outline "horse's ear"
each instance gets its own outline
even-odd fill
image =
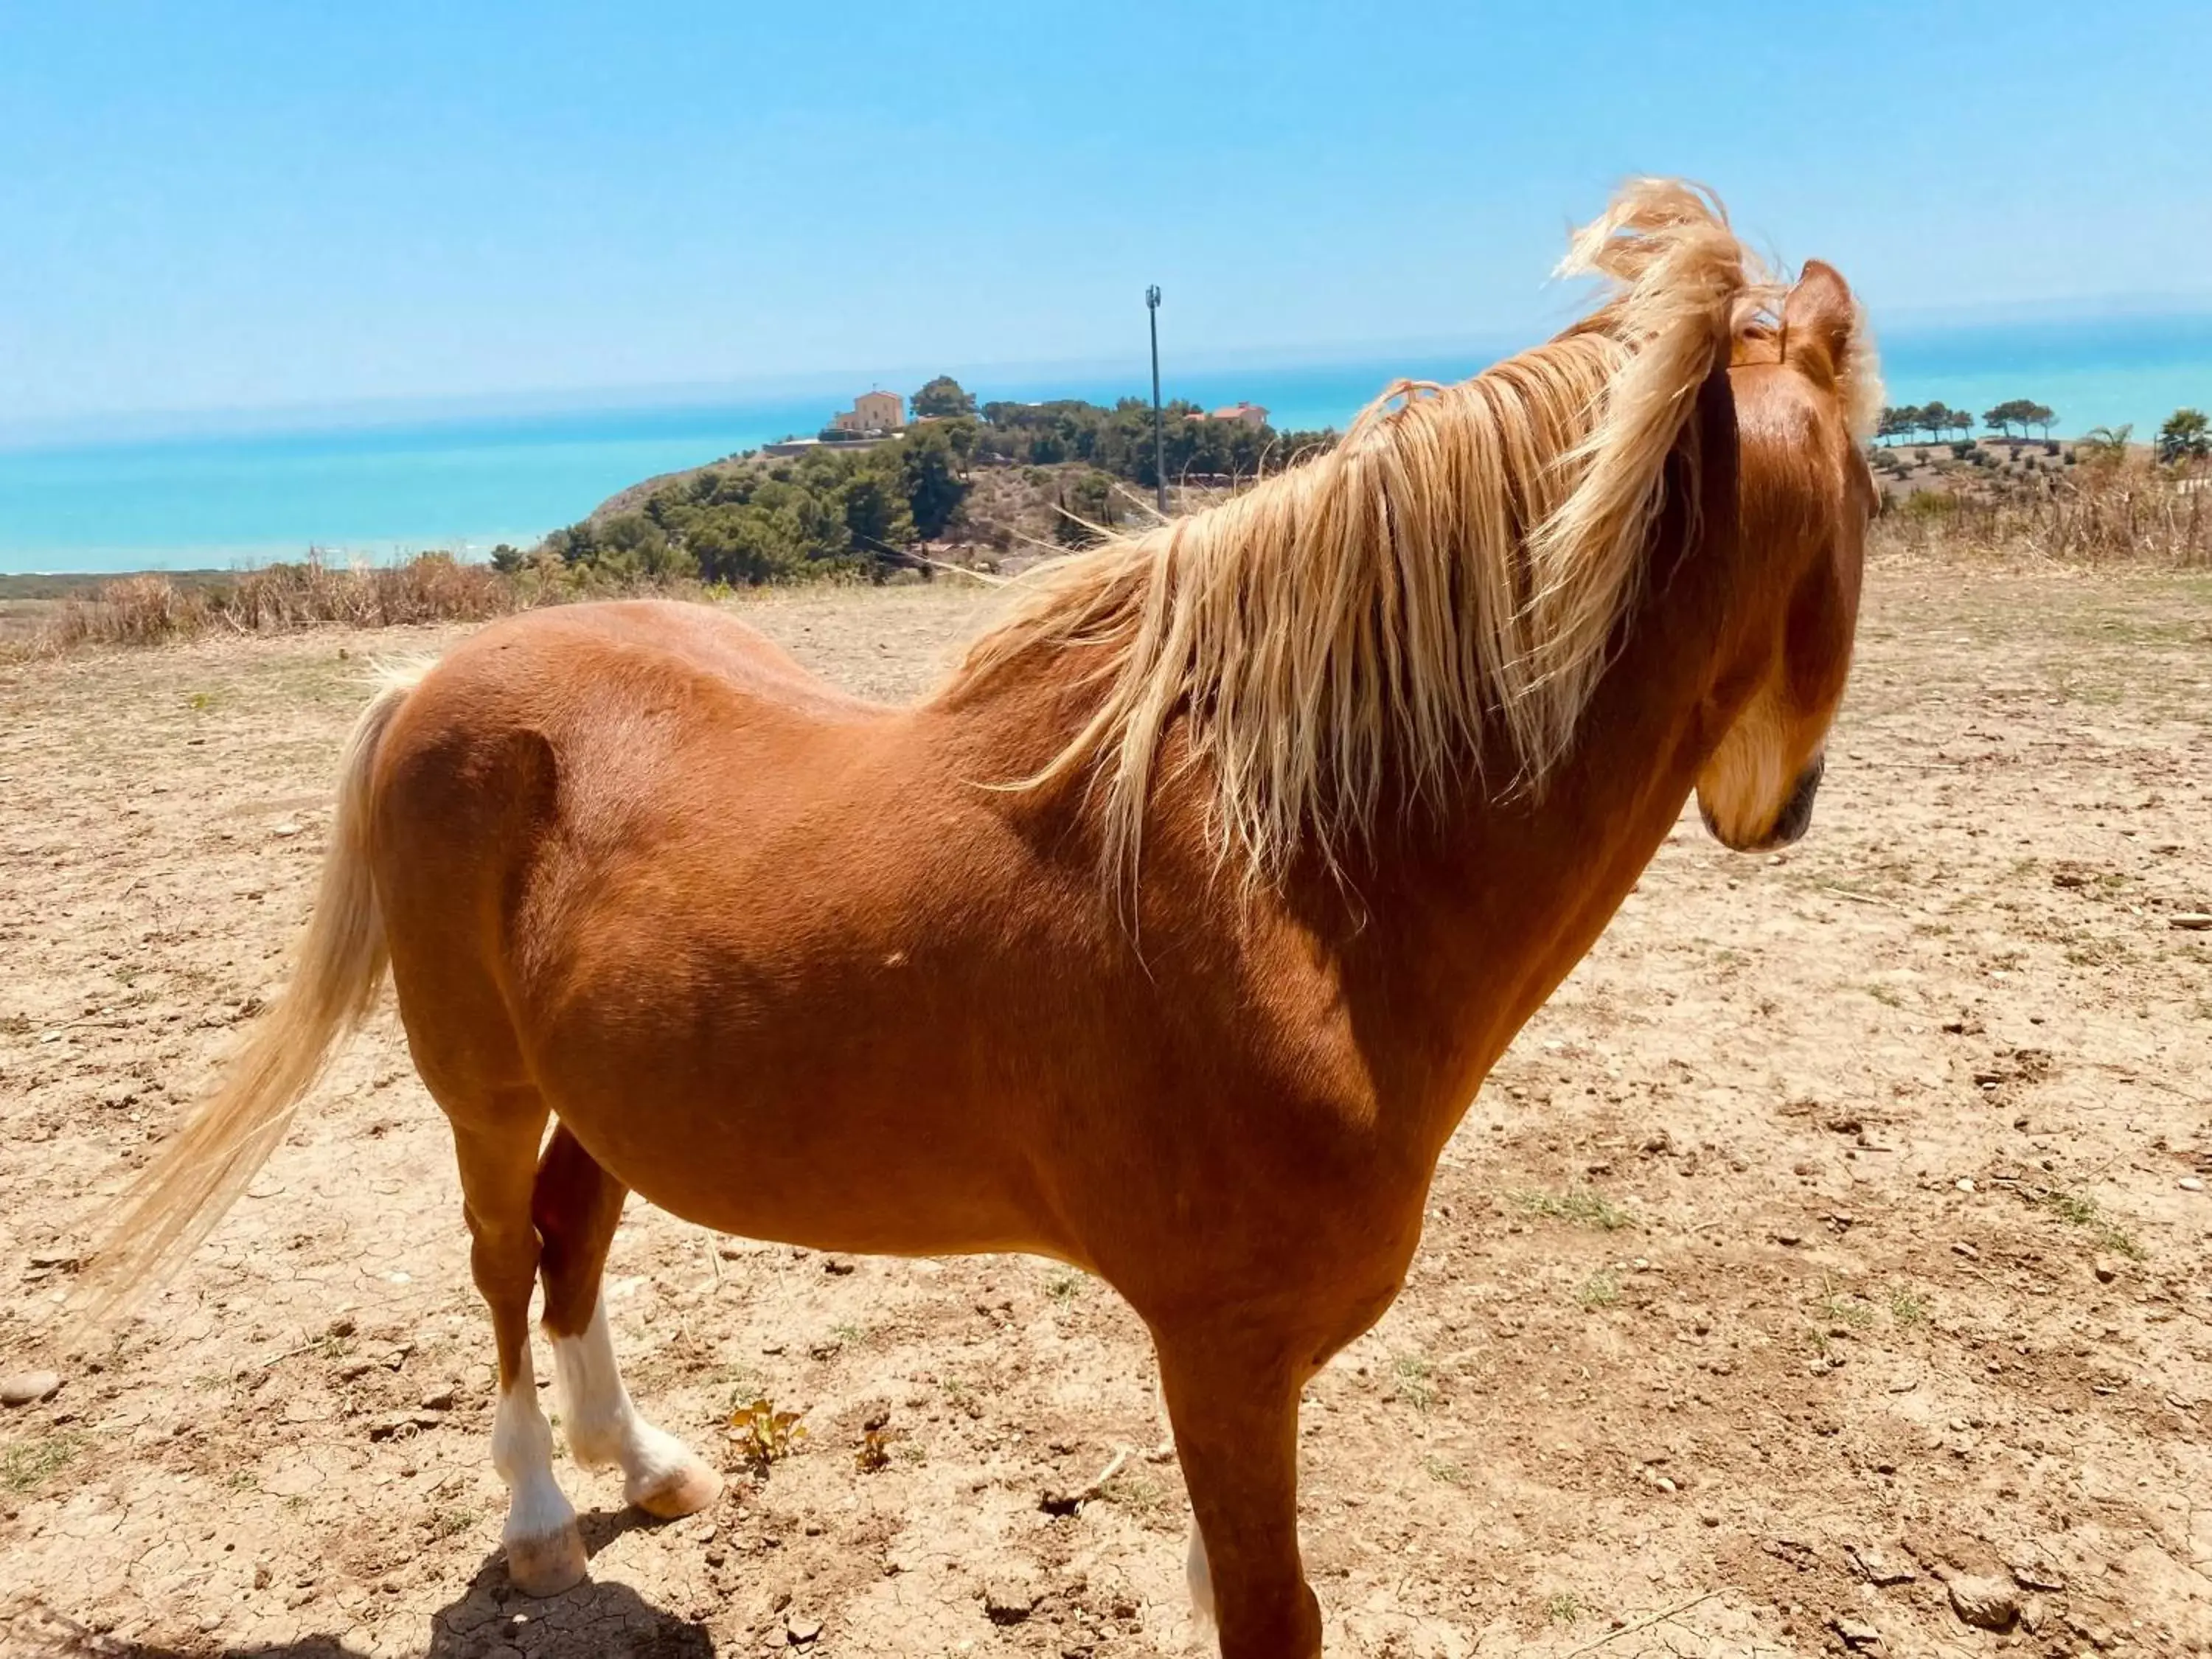
[[[1857,321],[1857,304],[1841,276],[1832,267],[1819,260],[1808,260],[1784,301],[1782,313],[1784,358],[1823,386],[1834,386],[1845,362]]]

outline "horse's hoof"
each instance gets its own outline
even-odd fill
[[[665,1521],[689,1516],[708,1508],[719,1498],[724,1486],[721,1476],[697,1457],[691,1457],[675,1469],[642,1484],[630,1483],[625,1491],[628,1500],[653,1517]]]
[[[505,1545],[510,1579],[516,1589],[532,1597],[551,1597],[573,1587],[586,1577],[587,1558],[578,1525],[572,1520],[559,1530],[542,1537],[507,1540]]]

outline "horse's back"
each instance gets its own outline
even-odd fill
[[[525,612],[495,623],[471,636],[440,663],[434,676],[525,695],[533,703],[550,692],[567,697],[607,694],[657,678],[666,682],[696,675],[702,684],[823,718],[880,713],[880,707],[854,697],[814,675],[762,631],[720,607],[664,600],[635,600],[561,606]]]
[[[562,954],[557,937],[592,911],[599,934],[620,933],[619,917],[644,911],[626,892],[667,885],[674,864],[697,871],[706,849],[715,848],[726,871],[836,809],[825,793],[852,769],[854,753],[885,751],[883,732],[901,713],[848,696],[814,677],[759,631],[713,607],[639,601],[562,607],[507,618],[471,636],[427,673],[393,720],[378,757],[373,857],[404,1012],[459,998],[465,978],[511,1010],[522,968]]]

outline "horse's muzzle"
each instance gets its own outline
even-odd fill
[[[1811,824],[1814,802],[1825,768],[1825,757],[1816,757],[1800,774],[1789,799],[1784,803],[1768,834],[1757,850],[1767,850],[1791,845],[1802,837]]]

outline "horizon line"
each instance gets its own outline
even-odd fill
[[[1053,379],[1127,372],[1149,381],[1141,350],[1133,344],[1130,354],[974,362],[925,368],[918,364],[880,366],[871,371],[841,367],[671,381],[585,384],[274,403],[113,408],[0,421],[0,451],[95,448],[184,440],[348,431],[598,413],[623,409],[741,407],[824,395],[850,396],[850,387],[940,375],[1030,391]],[[1877,313],[1876,331],[1885,345],[1928,336],[2041,323],[2081,325],[2164,318],[2212,325],[2212,295],[2148,293],[2069,300],[1996,302],[1981,306],[1898,307]],[[1198,374],[1349,367],[1393,354],[1457,356],[1492,362],[1545,337],[1547,328],[1523,338],[1500,333],[1402,337],[1201,350],[1182,356],[1174,372]]]

